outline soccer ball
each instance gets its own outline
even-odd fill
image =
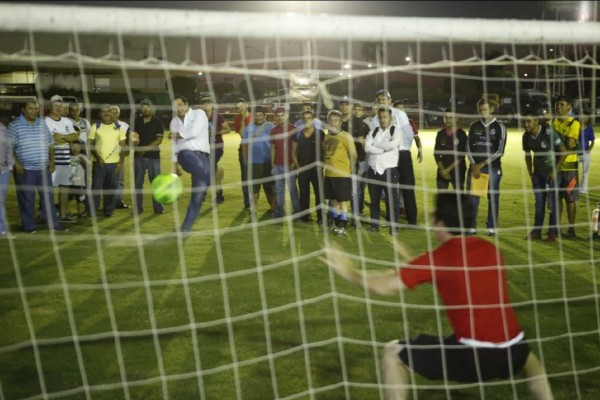
[[[181,195],[183,187],[181,179],[175,174],[160,174],[153,180],[151,185],[153,198],[158,202],[162,204],[168,204],[172,203]]]

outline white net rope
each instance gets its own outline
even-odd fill
[[[384,396],[379,358],[384,343],[425,333],[446,336],[451,333],[444,304],[433,286],[424,286],[394,298],[376,296],[339,280],[321,261],[322,247],[339,243],[362,271],[391,268],[437,246],[432,234],[433,197],[437,191],[433,146],[446,107],[454,108],[464,130],[478,117],[475,103],[482,93],[499,95],[497,115],[508,127],[497,234],[489,238],[501,251],[506,263],[511,300],[529,343],[546,370],[557,399],[594,399],[600,371],[597,351],[600,341],[597,247],[588,221],[600,198],[600,181],[590,173],[588,192],[577,201],[576,229],[580,240],[546,243],[522,241],[533,225],[534,195],[522,153],[520,115],[533,106],[533,96],[539,95],[536,112],[553,116],[552,96],[567,93],[580,113],[596,96],[598,23],[388,18],[277,14],[266,19],[265,14],[16,5],[0,4],[0,63],[6,70],[23,71],[35,78],[35,97],[72,94],[82,101],[85,118],[95,123],[101,103],[120,105],[124,121],[134,126],[134,111],[141,99],[151,97],[168,130],[173,96],[186,93],[194,109],[201,93],[210,97],[233,131],[223,136],[224,204],[216,204],[216,190],[210,189],[189,236],[177,235],[191,195],[189,174],[184,173],[185,193],[160,216],[149,215],[151,190],[147,181],[143,190],[146,214],[130,215],[129,210],[117,210],[112,218],[77,221],[67,233],[42,231],[30,236],[19,231],[19,213],[12,179],[6,201],[7,217],[17,239],[1,242],[1,266],[0,399],[97,398],[378,399]],[[365,205],[363,221],[338,238],[323,224],[299,224],[295,218],[327,210],[310,199],[310,208],[295,216],[286,198],[287,216],[271,219],[264,192],[260,194],[255,215],[245,210],[238,154],[241,132],[233,132],[237,98],[244,97],[250,107],[265,106],[269,120],[278,104],[289,110],[289,123],[299,120],[300,95],[313,96],[316,116],[321,119],[346,95],[367,109],[380,89],[390,90],[393,99],[404,99],[408,115],[418,123],[425,161],[414,161],[417,226],[400,217],[398,238],[411,252],[398,252],[388,231],[368,233],[369,207]],[[488,399],[529,398],[525,379],[518,373],[511,379],[468,384],[426,380],[411,373],[412,399],[484,398]],[[124,199],[136,206],[134,158],[126,157]],[[171,144],[166,133],[161,148],[161,171],[173,171]],[[481,200],[478,224],[481,236],[486,219],[487,201]],[[246,186],[274,180],[249,180]],[[218,170],[212,158],[211,174]]]

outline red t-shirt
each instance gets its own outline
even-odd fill
[[[271,139],[270,138],[272,149],[274,146],[275,152],[275,165],[286,165],[286,160],[288,166],[292,164],[292,136],[296,131],[296,127],[288,123],[287,125],[275,126],[270,133]],[[285,159],[286,149],[287,147],[287,160]]]
[[[243,132],[240,132],[242,119],[240,114],[237,114],[234,118],[234,127],[235,131],[239,133],[241,137],[243,134]],[[249,112],[245,119],[245,127],[247,127],[252,121],[252,114],[250,113]]]
[[[503,258],[496,246],[489,242],[477,237],[456,237],[447,241],[436,249],[418,257],[407,266],[399,270],[399,275],[403,283],[410,289],[421,283],[431,282],[435,285],[446,307],[446,311],[455,335],[458,340],[462,338],[495,343],[503,343],[515,338],[521,331],[518,320],[510,304]]]

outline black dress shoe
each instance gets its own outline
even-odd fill
[[[130,207],[121,201],[122,202],[117,202],[115,205],[115,209],[129,209]]]

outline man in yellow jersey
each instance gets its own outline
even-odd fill
[[[562,214],[562,198],[566,203],[568,223],[568,229],[565,238],[576,238],[574,227],[576,215],[576,202],[579,196],[578,167],[578,141],[580,129],[580,125],[579,121],[569,115],[572,108],[570,99],[564,95],[559,95],[555,101],[555,106],[556,116],[552,121],[552,129],[559,134],[567,150],[567,154],[565,160],[557,174],[557,185],[559,192],[560,209]]]
[[[342,120],[342,115],[340,111],[333,110],[328,113],[327,120],[329,130],[329,134],[325,137],[323,144],[324,156],[324,198],[331,201],[333,224],[331,227],[336,235],[341,236],[347,234],[345,229],[348,218],[349,203],[352,193],[352,183],[351,176],[353,167],[357,159],[357,154],[353,138],[348,132],[341,130]]]
[[[93,202],[90,208],[91,214],[95,217],[100,205],[100,192],[103,191],[104,217],[112,217],[115,207],[115,194],[118,184],[120,170],[123,164],[125,142],[126,138],[126,131],[115,123],[110,105],[102,105],[100,112],[101,119],[91,126],[88,136],[88,145],[94,157],[94,161],[92,169],[92,180]]]

